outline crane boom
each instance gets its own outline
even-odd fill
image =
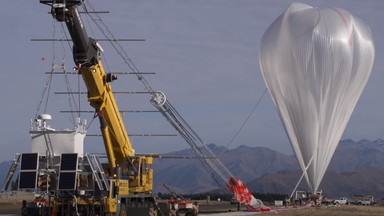
[[[126,171],[134,174],[126,174],[130,179],[130,192],[148,192],[152,190],[153,186],[153,173],[152,169],[145,168],[147,164],[151,164],[153,159],[150,155],[146,156],[135,156],[135,154],[114,96],[112,90],[111,81],[118,79],[115,75],[105,72],[100,55],[102,49],[96,40],[88,36],[78,11],[78,6],[82,4],[85,0],[56,0],[54,1],[40,0],[40,2],[51,6],[51,12],[53,17],[60,22],[65,22],[69,33],[73,42],[73,58],[78,71],[82,76],[86,87],[88,91],[88,100],[90,104],[95,110],[100,122],[100,127],[109,163],[109,172],[111,175],[116,174],[114,170],[119,167]]]

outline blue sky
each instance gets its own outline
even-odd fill
[[[143,38],[146,42],[123,42],[123,46],[140,71],[157,73],[146,77],[152,88],[163,91],[174,106],[206,143],[213,143],[227,146],[237,131],[245,121],[266,87],[261,75],[258,60],[260,40],[265,30],[293,1],[281,0],[205,0],[187,1],[165,0],[161,1],[87,0],[98,10],[107,10],[111,13],[101,15],[110,30],[119,38]],[[3,4],[5,9],[0,15],[0,56],[2,67],[0,74],[0,86],[2,97],[0,117],[2,120],[0,130],[0,160],[11,159],[16,152],[26,152],[30,150],[28,133],[30,121],[35,115],[47,77],[44,72],[49,71],[53,61],[52,44],[48,42],[30,42],[31,38],[51,38],[54,32],[57,37],[62,37],[60,24],[53,23],[47,6],[40,4],[38,0],[5,0]],[[340,7],[349,11],[370,26],[375,40],[376,57],[371,77],[354,111],[342,139],[376,139],[383,138],[384,125],[383,66],[383,25],[384,15],[381,10],[384,6],[384,0],[356,0],[308,1],[301,2],[320,7]],[[266,146],[282,152],[291,153],[291,147],[269,94],[266,94],[247,123],[233,142],[227,147],[234,148],[240,145],[257,146]],[[158,114],[124,114],[129,133],[153,133],[176,134],[166,121]],[[189,147],[180,137],[140,138],[132,137],[132,141],[137,152],[155,153],[172,151]],[[48,111],[54,115],[50,126],[58,129],[73,127],[67,117],[57,111],[70,109],[65,96],[51,95]],[[148,102],[148,97],[143,95],[125,96],[117,96],[120,108],[125,110],[136,109],[153,110]],[[127,71],[127,67],[107,43],[101,43],[105,51],[105,66],[112,71]],[[121,76],[114,84],[114,90],[143,91],[143,86],[132,76]],[[67,44],[55,44],[55,63],[60,63],[64,58],[66,70],[70,70],[73,66],[70,51]],[[87,149],[92,152],[103,151],[100,139],[87,138]],[[65,91],[63,77],[58,76],[54,81],[55,91]],[[98,121],[93,121],[89,130],[93,134],[97,133]],[[102,37],[93,27],[88,33],[95,32],[95,37]],[[83,97],[83,110],[90,110]],[[88,27],[88,21],[84,18],[84,24]],[[90,119],[91,115],[81,116]]]

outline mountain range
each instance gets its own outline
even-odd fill
[[[356,194],[363,195],[373,195],[378,198],[384,197],[384,141],[380,139],[372,141],[362,140],[356,142],[352,140],[341,140],[331,161],[320,187],[326,197],[334,197],[344,196],[351,197]],[[295,156],[282,153],[266,147],[250,147],[245,145],[232,149],[227,148],[213,144],[209,144],[208,147],[221,161],[230,172],[244,182],[252,192],[265,193],[291,194],[299,179],[302,173]],[[198,193],[206,193],[219,190],[228,193],[223,186],[225,182],[212,172],[208,171],[202,164],[201,160],[197,159],[192,149],[183,150],[167,153],[164,158],[156,159],[153,166],[155,178],[155,188],[154,192],[169,193],[163,185],[167,185],[173,192],[185,194]],[[0,181],[3,182],[10,166],[11,161],[3,161],[0,165]],[[309,190],[304,179],[299,186],[298,190]]]
[[[366,140],[354,141],[349,139],[340,141],[326,173],[320,186],[323,191],[325,196],[330,197],[346,196],[351,197],[358,194],[366,195],[370,194],[380,198],[384,196],[384,141],[380,139],[372,141]],[[243,146],[233,149],[228,149],[210,143],[209,147],[220,159],[231,172],[235,176],[240,178],[248,187],[252,192],[269,193],[290,194],[296,185],[302,173],[295,156],[282,153],[266,147],[255,147]],[[202,193],[218,189],[218,185],[210,176],[198,160],[166,159],[160,159],[155,162],[154,168],[155,172],[155,186],[157,192],[163,192],[163,188],[162,184],[170,185],[177,193]],[[168,153],[171,155],[184,155],[191,154],[192,149]],[[297,189],[309,191],[309,189],[304,179]]]

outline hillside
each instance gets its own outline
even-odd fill
[[[324,193],[324,196],[333,198],[342,196],[351,197],[354,195],[372,195],[380,199],[384,197],[384,168],[362,168],[351,172],[339,173],[331,170],[327,171],[320,186]],[[247,185],[251,191],[256,191],[262,193],[274,193],[291,194],[302,172],[296,169],[295,171],[287,171],[266,175],[248,183]],[[299,186],[297,190],[302,190],[309,191],[304,179]]]
[[[371,167],[384,167],[384,141],[380,139],[374,141],[364,140],[357,142],[350,140],[342,140],[339,144],[329,166],[329,170],[333,170],[339,172],[346,172],[353,171],[357,169]]]
[[[337,196],[359,194],[373,194],[379,197],[384,197],[384,141],[380,139],[375,141],[363,140],[356,142],[352,140],[344,140],[340,142],[320,187],[330,196]],[[221,160],[233,174],[248,183],[250,190],[255,192],[284,193],[290,194],[295,186],[301,174],[296,158],[265,147],[253,147],[243,146],[233,149],[227,149],[212,144],[208,146]],[[196,193],[205,192],[217,188],[217,185],[209,176],[198,160],[166,159],[156,160],[155,169],[156,192],[164,192],[163,184],[167,184],[179,192],[190,193]],[[171,155],[184,154],[191,153],[189,149],[181,152],[172,152]],[[305,179],[300,186],[301,189],[307,190]]]
[[[210,143],[209,147],[211,151],[215,153],[229,170],[236,176],[246,182],[253,180],[269,173],[273,173],[284,170],[293,170],[298,169],[298,164],[295,158],[265,147],[255,147],[241,146],[235,149],[229,150]],[[211,178],[209,174],[198,159],[157,159],[154,166],[155,173],[155,184],[156,192],[164,192],[163,184],[170,185],[177,191],[187,193],[199,193],[217,189],[217,183]],[[191,150],[184,150],[182,151],[169,153],[169,155],[195,155]]]
[[[340,142],[327,171],[320,186],[323,190],[326,196],[332,197],[343,196],[351,196],[355,194],[372,194],[378,197],[384,197],[384,141],[379,139],[374,141],[364,140],[356,142],[352,140],[344,140]],[[284,154],[266,147],[250,147],[244,145],[234,149],[228,149],[224,147],[212,144],[208,145],[211,151],[215,153],[232,173],[246,183],[251,191],[265,193],[279,193],[290,194],[295,186],[301,174],[296,158],[291,155]],[[155,193],[160,192],[167,192],[163,186],[163,184],[170,186],[176,193],[202,193],[218,189],[218,185],[207,170],[203,167],[199,159],[194,158],[195,154],[191,149],[186,149],[181,151],[171,152],[166,155],[172,158],[156,159],[153,167],[155,171]],[[11,162],[5,161],[0,164],[0,181],[3,182]],[[301,190],[308,190],[304,179],[299,188]],[[179,156],[179,158],[192,157],[188,159],[177,159],[171,156]],[[222,179],[215,177],[223,185]]]
[[[0,183],[1,187],[2,187],[5,180],[7,174],[12,163],[10,162],[12,161],[4,161],[0,163]]]

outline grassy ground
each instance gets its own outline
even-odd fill
[[[283,216],[326,216],[380,216],[384,216],[384,207],[382,206],[359,206],[349,205],[345,205],[343,206],[338,207],[332,206],[328,206],[312,208],[293,209],[287,210],[279,210],[278,209],[277,214]]]
[[[328,206],[305,208],[277,208],[272,207],[272,209],[276,211],[262,213],[262,215],[269,215],[292,216],[384,216],[384,205],[368,206],[345,205],[340,207],[332,206]],[[234,205],[228,205],[216,203],[212,203],[212,205],[205,206],[203,205],[201,206],[203,211],[202,214],[207,215],[238,215],[257,216],[261,214],[259,213],[254,214],[247,212],[236,212],[236,209]],[[0,214],[8,214],[19,215],[21,205],[19,204],[0,203]],[[246,207],[241,207],[243,211]],[[228,212],[226,213],[218,213],[220,212]]]
[[[15,215],[20,215],[21,210],[19,209],[21,209],[21,205],[17,204],[11,204],[7,203],[9,204],[0,203],[0,215],[5,214],[10,215],[8,214]]]
[[[307,208],[294,208],[291,206],[287,208],[282,207],[276,208],[272,205],[272,212],[265,212],[261,215],[270,215],[293,216],[384,216],[384,203],[379,204],[374,206],[343,205],[338,207],[334,206],[311,207]],[[248,215],[255,216],[260,215],[260,213],[251,214],[248,212],[242,212],[243,214],[239,212],[235,213],[236,211],[236,205],[230,205],[225,202],[211,202],[210,204],[200,203],[199,207],[202,214],[207,215],[232,215],[230,212],[233,212],[233,215]],[[241,206],[241,210],[245,210],[247,206]],[[227,212],[224,214],[219,212]]]

